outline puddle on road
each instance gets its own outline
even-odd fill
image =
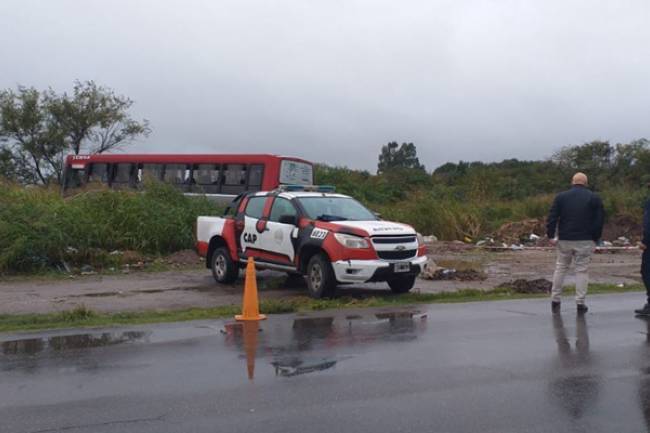
[[[194,286],[190,287],[177,287],[166,289],[139,289],[124,291],[114,291],[98,292],[70,295],[66,297],[71,298],[89,298],[108,297],[117,296],[124,297],[142,294],[148,295],[149,294],[158,294],[168,292],[184,291],[199,292],[215,292],[215,288],[208,286]]]
[[[140,341],[146,338],[151,332],[131,331],[117,333],[83,334],[56,336],[44,338],[35,338],[6,341],[2,342],[1,346],[3,355],[35,355],[47,351],[59,352],[71,350],[76,350],[110,346]]]
[[[336,317],[296,317],[290,325],[265,327],[265,322],[252,324],[235,322],[226,324],[222,333],[225,337],[226,346],[238,352],[240,359],[245,359],[249,379],[254,380],[256,358],[269,358],[275,376],[288,378],[333,370],[343,361],[359,355],[355,354],[360,346],[385,343],[406,343],[417,339],[419,334],[426,329],[426,316],[417,310],[384,311],[373,315],[363,316],[358,314]]]
[[[106,292],[98,292],[83,294],[70,295],[68,296],[69,298],[90,297],[102,297],[119,296],[124,294],[124,292],[114,291],[110,291]]]

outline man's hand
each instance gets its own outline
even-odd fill
[[[640,242],[639,242],[638,246],[641,250],[645,251],[647,248],[647,247],[644,243]]]

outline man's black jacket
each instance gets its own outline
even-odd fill
[[[650,199],[648,199],[644,205],[643,224],[643,236],[642,243],[647,246],[650,246]]]
[[[558,227],[559,240],[590,240],[597,242],[601,239],[604,220],[604,211],[602,201],[599,196],[583,186],[575,185],[571,189],[558,194],[555,198],[547,220],[547,236],[554,239]]]

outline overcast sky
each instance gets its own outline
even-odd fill
[[[534,159],[546,157],[561,146],[599,139],[622,142],[650,135],[650,2],[646,0],[528,0],[424,0],[420,1],[348,0],[232,0],[178,1],[0,0],[0,89],[20,85],[69,90],[75,79],[96,81],[134,99],[133,115],[150,119],[153,132],[149,138],[130,147],[128,151],[184,153],[205,152],[265,152],[301,156],[313,161],[374,170],[381,145],[391,141],[414,141],[422,161],[430,170],[447,161],[468,160]]]

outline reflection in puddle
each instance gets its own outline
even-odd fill
[[[639,374],[638,399],[643,417],[646,427],[646,431],[650,431],[650,367],[646,366],[640,369]],[[641,350],[641,356],[644,364],[646,364],[648,359],[648,349],[650,349],[650,318],[644,317],[638,317],[644,324],[646,338],[643,345],[645,350]]]
[[[293,358],[288,360],[274,361],[270,363],[275,367],[275,373],[279,376],[290,377],[325,370],[333,367],[337,364],[336,360],[325,359],[318,361],[312,361],[310,362],[304,361],[298,358]]]
[[[379,320],[383,320],[387,319],[392,321],[402,319],[413,319],[414,315],[420,313],[416,311],[403,311],[401,312],[388,312],[378,313],[374,316]]]
[[[137,331],[129,331],[118,333],[83,334],[56,336],[45,338],[36,338],[8,341],[2,342],[2,353],[6,355],[34,355],[48,350],[57,352],[69,350],[85,349],[115,345],[133,342],[140,340],[146,337],[149,333]]]
[[[265,332],[258,328],[258,322],[231,323],[224,325],[225,345],[234,347],[246,361],[249,380],[254,380],[255,360],[257,356],[269,356],[276,376],[293,377],[333,369],[342,359],[351,358],[346,352],[352,347],[357,348],[361,345],[386,342],[407,342],[416,339],[418,334],[426,328],[425,316],[418,317],[418,311],[400,311],[396,312],[383,312],[367,318],[358,315],[341,317],[299,317],[294,319],[290,328],[286,326],[265,327]]]
[[[550,383],[550,399],[557,403],[574,420],[581,420],[592,410],[596,403],[601,385],[602,378],[595,374],[593,358],[590,352],[590,346],[587,322],[584,315],[577,315],[575,321],[575,335],[572,339],[568,334],[561,314],[555,314],[552,319],[553,331],[556,340],[558,356],[553,367],[556,376]]]

